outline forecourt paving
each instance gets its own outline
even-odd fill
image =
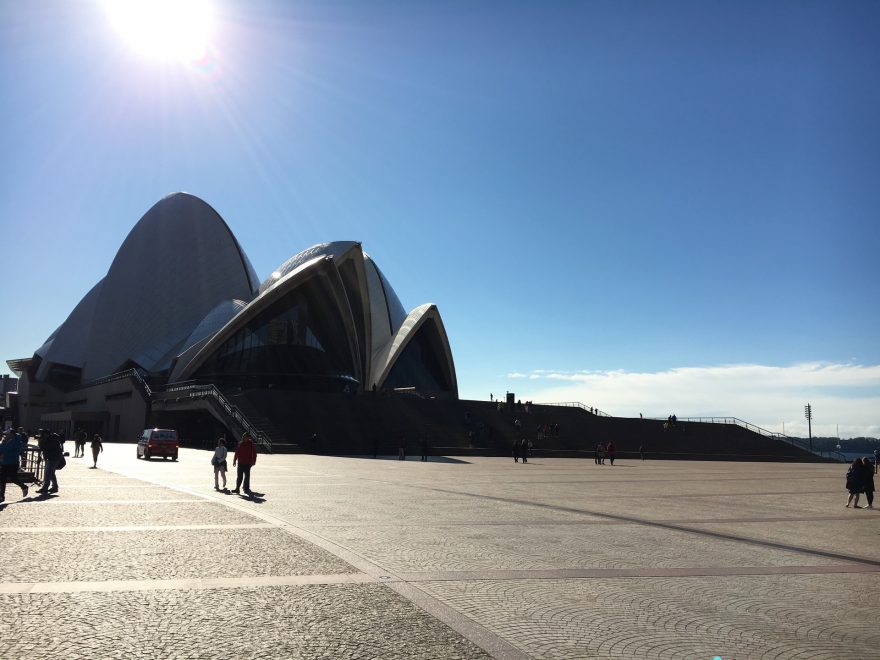
[[[844,509],[843,465],[805,464],[619,461],[613,468],[585,460],[535,458],[525,465],[503,458],[433,459],[429,462],[302,455],[260,455],[251,484],[260,495],[251,499],[214,492],[210,452],[182,448],[179,462],[136,460],[134,445],[108,444],[96,470],[86,469],[91,459],[72,459],[60,476],[59,498],[18,501],[18,488],[10,484],[0,519],[0,540],[6,553],[0,568],[0,657],[161,657],[604,658],[880,658],[880,511]]]

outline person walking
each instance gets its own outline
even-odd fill
[[[853,504],[855,508],[861,508],[858,503],[860,494],[862,491],[862,483],[863,469],[861,458],[856,458],[848,469],[846,476],[846,488],[849,492],[846,508]]]
[[[527,439],[522,438],[520,442],[520,455],[523,463],[528,463],[528,455],[529,451]]]
[[[429,446],[429,442],[427,436],[423,436],[421,443],[421,461],[426,462],[428,461]]]
[[[75,448],[74,457],[79,457],[84,456],[84,449],[86,441],[86,436],[85,432],[81,429],[77,429],[74,435],[74,444]]]
[[[42,452],[44,465],[44,473],[43,486],[37,491],[42,494],[46,494],[57,493],[59,489],[56,472],[63,458],[63,449],[57,434],[51,433],[41,428],[38,432],[38,444]]]
[[[514,440],[512,446],[512,453],[515,463],[518,463],[519,459],[519,450],[520,444],[518,440]]]
[[[875,448],[874,453],[873,451],[874,459],[874,474],[878,474],[878,463],[880,463],[880,448]]]
[[[873,509],[874,489],[874,466],[871,465],[870,457],[866,457],[862,459],[862,489],[865,494],[867,502],[866,508]]]
[[[606,448],[606,453],[608,457],[610,465],[613,467],[616,454],[616,448],[613,441],[608,441]]]
[[[236,488],[232,492],[239,495],[243,483],[244,492],[248,495],[252,494],[250,487],[250,477],[251,469],[256,462],[257,458],[256,447],[250,435],[246,432],[235,450],[233,461],[233,466],[238,466],[236,484]]]
[[[604,463],[605,447],[602,443],[598,443],[595,450],[595,458],[596,464],[603,465]]]
[[[399,440],[399,454],[398,459],[402,461],[406,461],[406,441],[405,436],[401,436]]]
[[[640,458],[643,462],[645,460],[644,449],[644,445],[641,445],[640,444],[638,452],[639,451]]]
[[[15,433],[11,428],[4,433],[0,447],[0,503],[5,502],[6,483],[16,483],[21,489],[23,498],[27,497],[29,492],[28,486],[20,481],[18,475],[22,452],[25,447],[21,436]]]
[[[214,469],[215,490],[220,491],[219,483],[219,479],[222,478],[222,491],[226,493],[227,487],[227,456],[228,452],[226,445],[225,437],[221,436],[218,440],[211,462]]]
[[[96,469],[97,465],[98,456],[103,450],[102,438],[99,433],[95,433],[92,439],[91,446],[91,450],[93,458],[93,465],[92,469]]]

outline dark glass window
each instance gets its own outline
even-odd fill
[[[257,315],[222,344],[214,354],[197,372],[196,379],[222,383],[250,384],[256,386],[265,386],[269,384],[312,387],[315,379],[339,379],[349,383],[357,376],[344,320],[334,301],[333,290],[325,274],[317,274]]]
[[[448,392],[452,391],[451,378],[446,363],[445,354],[434,319],[429,319],[420,328],[394,364],[384,385],[386,389],[408,388],[412,387],[421,392]]]

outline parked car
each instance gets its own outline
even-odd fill
[[[145,429],[139,439],[137,447],[137,459],[144,458],[149,460],[153,457],[160,456],[164,459],[170,458],[174,461],[178,460],[179,439],[177,431],[170,429],[162,429],[154,428],[152,429]]]

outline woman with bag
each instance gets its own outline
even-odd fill
[[[227,479],[226,475],[227,469],[227,449],[225,445],[225,439],[222,435],[218,440],[211,462],[214,467],[214,472],[215,490],[220,491],[219,482],[218,477],[222,477],[223,486],[222,491],[227,492]]]
[[[852,503],[856,509],[861,508],[859,505],[859,498],[862,491],[863,493],[862,470],[862,462],[860,458],[856,458],[850,466],[846,475],[846,488],[849,493],[848,499],[846,505],[848,509]]]

